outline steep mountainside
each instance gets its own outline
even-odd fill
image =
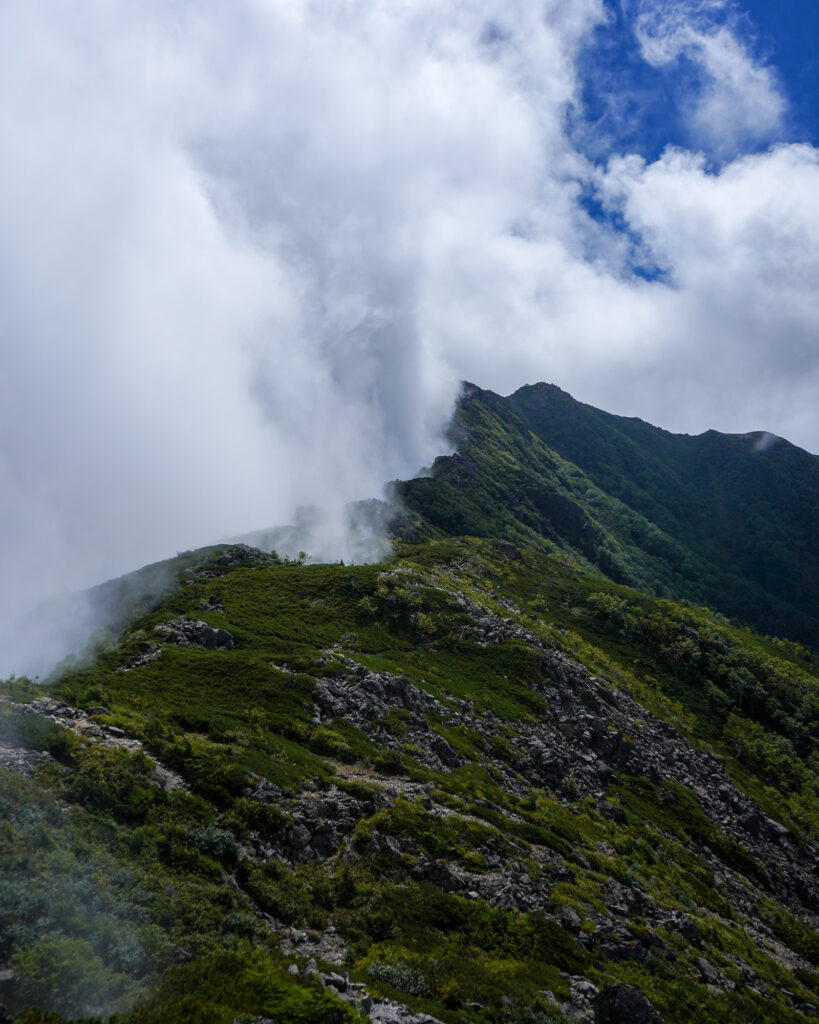
[[[614,416],[578,402],[558,388],[541,384],[523,388],[507,399],[467,385],[451,431],[457,454],[436,460],[431,477],[396,485],[405,503],[447,534],[503,537],[543,549],[565,548],[615,579],[655,594],[709,605],[773,635],[784,635],[819,648],[819,458],[769,434],[725,435],[712,431],[698,436],[674,435],[639,420]]]
[[[180,573],[175,586],[89,664],[66,673],[46,689],[12,679],[0,686],[0,998],[20,1024],[115,1013],[120,1024],[371,1022],[507,1024],[808,1021],[819,1008],[819,760],[819,672],[811,653],[791,642],[764,639],[712,612],[646,596],[544,550],[547,524],[577,522],[557,500],[537,519],[539,492],[499,491],[493,508],[482,503],[490,484],[439,510],[437,528],[473,530],[494,517],[502,533],[533,540],[527,549],[504,540],[443,538],[402,548],[383,565],[304,565],[240,546],[206,553]],[[566,487],[600,501],[590,480],[542,444],[535,457]],[[487,459],[506,459],[512,429],[484,401],[472,404],[474,416],[500,433]],[[585,550],[582,520],[574,548],[623,557],[602,526]],[[474,443],[460,465],[483,471]]]

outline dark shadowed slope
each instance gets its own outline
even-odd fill
[[[431,477],[399,484],[404,502],[445,533],[499,536],[548,549],[556,546],[597,567],[614,580],[657,594],[709,604],[766,632],[789,636],[817,648],[819,639],[819,458],[765,432],[729,436],[711,430],[699,436],[675,435],[636,419],[615,416],[578,402],[555,386],[541,384],[521,389],[507,399],[467,384],[451,429],[458,454],[436,460]]]

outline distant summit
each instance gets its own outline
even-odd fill
[[[819,646],[819,458],[764,430],[735,436],[711,430],[696,436],[674,434],[638,419],[614,415],[577,401],[554,384],[541,383],[522,387],[506,398],[466,383],[450,431],[456,454],[436,460],[431,478],[408,481],[398,487],[405,504],[447,535],[497,536],[542,549],[562,549],[614,579],[656,595],[704,603],[767,632]]]

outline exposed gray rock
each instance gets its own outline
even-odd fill
[[[315,976],[319,976],[319,971],[315,958],[310,958],[301,970],[302,976],[306,977]]]
[[[374,1001],[369,1012],[370,1020],[375,1024],[441,1024],[440,1020],[424,1013],[416,1013],[404,1005],[385,1000],[385,1001]]]
[[[267,779],[257,775],[254,779],[254,784],[246,791],[246,795],[259,802],[266,804],[275,804],[281,802],[284,798],[284,793],[279,787],[274,785]]]
[[[279,936],[283,953],[292,956],[306,957],[337,965],[343,964],[347,946],[333,924],[322,931],[304,931],[270,919],[270,924]]]
[[[561,906],[556,909],[554,913],[554,917],[562,927],[573,934],[577,935],[581,932],[582,920],[580,916],[574,908],[567,906]]]
[[[417,880],[423,880],[430,881],[446,892],[455,892],[465,889],[464,879],[449,865],[443,861],[433,861],[431,862],[423,862],[414,866],[410,874]]]
[[[131,671],[144,666],[158,659],[162,652],[162,644],[143,641],[139,646],[139,652],[116,670],[122,673]]]
[[[406,677],[374,672],[330,651],[321,668],[339,673],[317,682],[313,691],[316,723],[343,717],[357,726],[382,749],[397,750],[409,743],[420,751],[419,760],[439,772],[462,763],[451,743],[435,729],[460,724],[473,731],[484,748],[485,765],[508,793],[521,796],[541,787],[573,800],[581,796],[605,818],[619,825],[627,821],[624,810],[604,793],[608,782],[626,773],[646,777],[656,784],[655,798],[673,805],[678,798],[664,782],[678,783],[694,794],[708,818],[769,870],[771,890],[796,911],[818,906],[814,854],[804,849],[784,826],[766,816],[754,803],[737,790],[717,758],[692,746],[673,728],[557,650],[546,648],[532,633],[509,618],[481,611],[465,629],[464,637],[486,646],[510,637],[527,644],[539,654],[540,678],[533,684],[545,702],[539,717],[513,723],[514,743],[509,723],[469,702],[442,694],[436,698]],[[419,858],[410,872],[415,879],[515,912],[540,912],[553,919],[602,960],[640,962],[650,955],[675,959],[674,949],[656,930],[673,929],[700,950],[703,929],[693,920],[656,907],[636,872],[601,882],[605,902],[576,909],[551,903],[550,891],[557,882],[574,878],[573,872],[598,868],[593,850],[566,852],[570,864],[551,850],[523,844],[510,863],[504,836],[503,860],[493,852],[493,839],[480,848],[487,870],[468,871],[444,857],[428,861],[414,837],[386,835],[386,829],[375,833],[364,854]],[[250,834],[241,854],[263,861],[273,857],[289,862],[328,861],[328,874],[353,854],[346,847],[357,822],[402,797],[420,800],[432,814],[451,815],[452,807],[435,804],[435,790],[405,776],[361,800],[323,781],[304,783],[296,794],[256,777],[246,795],[287,812],[281,823],[264,826],[273,834]],[[281,948],[315,958],[304,969],[379,1021],[432,1022],[398,1003],[374,1002],[365,989],[340,973],[320,974],[315,960],[342,963],[343,941],[291,929]],[[570,978],[571,998],[560,1008],[581,1020],[657,1024],[661,1019],[642,992],[624,985],[610,986],[599,994],[588,978]],[[759,876],[748,886],[708,848],[691,844],[704,869],[711,873],[722,894],[749,917],[757,912],[754,903]],[[107,715],[103,707],[84,712],[56,701],[42,702],[40,712],[101,743],[134,744],[120,729],[89,720],[88,714]],[[232,635],[198,620],[176,619],[157,627],[167,642],[213,648],[232,645]],[[726,992],[733,984],[702,957],[697,962],[701,982]],[[485,807],[519,822],[525,817],[481,798],[457,813],[479,817]],[[743,983],[764,995],[751,967],[740,968]],[[616,858],[614,846],[598,842],[597,853]],[[640,927],[629,932],[630,919],[637,917]],[[478,607],[464,599],[466,611]],[[356,766],[358,775],[370,770]]]
[[[450,743],[434,731],[434,719],[473,730],[484,742],[484,760],[507,791],[521,797],[534,785],[574,799],[593,795],[600,814],[620,825],[627,819],[623,809],[605,797],[604,788],[621,772],[645,776],[660,786],[657,798],[674,801],[673,792],[661,786],[667,780],[687,787],[716,826],[752,855],[767,871],[771,893],[799,914],[819,909],[819,888],[815,883],[815,855],[804,847],[782,826],[770,820],[734,786],[723,766],[713,755],[692,746],[672,726],[651,714],[625,693],[614,689],[558,650],[547,647],[522,625],[479,608],[471,599],[453,592],[453,600],[471,616],[464,636],[486,645],[510,637],[524,642],[539,654],[541,678],[535,685],[548,705],[538,721],[515,723],[517,738],[506,754],[493,742],[508,735],[508,725],[489,711],[450,696],[445,700],[433,697],[405,677],[373,672],[330,650],[326,663],[344,666],[344,675],[319,681],[314,690],[316,723],[342,716],[355,724],[381,748],[396,751],[411,743],[423,765],[440,770],[456,765]],[[476,891],[495,905],[518,910],[548,909],[548,886],[558,879],[552,874],[531,891],[509,878],[466,879],[466,891]],[[715,881],[742,907],[749,901],[748,892],[730,869],[709,854]],[[650,915],[648,909],[632,906],[633,895],[623,894],[610,905],[613,913]],[[387,717],[394,707],[403,711],[406,732],[396,736],[387,726]],[[617,942],[618,956],[640,957],[646,948]],[[336,840],[320,844],[322,857]],[[689,941],[695,945],[700,941],[692,931]]]
[[[734,989],[734,984],[723,976],[709,961],[702,957],[698,957],[695,962],[700,975],[700,979],[707,985],[723,989]]]
[[[572,976],[568,978],[570,987],[570,999],[560,1004],[560,1011],[573,1019],[591,1022],[594,1018],[594,1002],[599,989],[588,979],[582,976]]]
[[[594,1000],[594,1024],[664,1024],[663,1018],[659,1015],[643,992],[636,988],[623,984],[613,984],[605,987]]]
[[[448,767],[456,767],[461,764],[461,760],[447,740],[440,736],[434,736],[430,743],[432,749],[438,756],[444,765]]]
[[[154,628],[154,632],[164,634],[169,641],[179,646],[186,647],[201,646],[211,651],[220,648],[228,650],[233,648],[233,636],[229,631],[213,627],[201,620],[193,620],[185,617],[181,617],[161,624]]]
[[[262,861],[275,857],[290,862],[305,863],[316,858],[324,860],[335,855],[347,840],[359,819],[372,815],[387,797],[380,794],[381,800],[372,799],[358,800],[334,786],[322,793],[307,788],[296,797],[290,796],[264,778],[256,777],[246,792],[249,797],[262,803],[275,805],[287,812],[286,825],[274,835],[252,832],[246,841],[245,854]]]
[[[352,1004],[359,1013],[367,1015],[374,1024],[442,1024],[438,1019],[423,1013],[416,1013],[405,1005],[386,999],[374,999],[363,984],[351,981],[349,975],[336,972],[320,972],[313,957],[300,970],[293,964],[288,971],[299,973],[305,977],[317,977],[325,988],[330,989],[343,1000]]]
[[[38,714],[71,731],[84,739],[93,739],[106,748],[124,750],[131,754],[140,753],[153,763],[154,769],[151,779],[152,784],[167,791],[188,790],[188,785],[178,773],[164,766],[152,755],[146,751],[140,741],[126,735],[122,729],[107,725],[99,725],[86,717],[90,712],[74,707],[52,698],[39,698],[29,704],[15,706],[20,713]],[[36,752],[26,751],[25,758],[33,765],[38,764],[37,758],[42,756]],[[107,709],[96,708],[92,710],[108,713]]]
[[[229,567],[249,563],[260,565],[266,565],[273,564],[275,560],[271,555],[263,552],[258,548],[241,543],[237,543],[226,549],[219,552],[215,559],[216,565]]]
[[[462,762],[449,742],[444,737],[432,732],[427,720],[427,713],[433,711],[446,720],[455,720],[452,709],[411,683],[407,677],[373,672],[345,658],[345,663],[353,669],[350,673],[339,679],[327,679],[317,684],[313,692],[315,707],[315,721],[319,723],[338,717],[344,717],[361,729],[384,749],[398,751],[402,745],[409,743],[421,749],[421,761],[431,768],[455,767]],[[398,738],[382,722],[394,708],[405,714],[406,733]]]
[[[32,777],[37,769],[48,763],[52,762],[51,756],[47,752],[30,750],[20,747],[0,745],[0,768],[8,769],[28,777]],[[1,981],[3,972],[0,972]]]
[[[327,987],[333,988],[340,993],[346,992],[350,983],[347,977],[334,972],[322,975],[322,980]]]
[[[62,701],[48,697],[40,697],[29,705],[25,705],[25,709],[63,723],[83,718],[90,713],[69,705]]]
[[[688,918],[683,916],[678,916],[670,922],[671,926],[676,928],[679,932],[689,943],[697,948],[702,948],[702,931],[699,925]]]

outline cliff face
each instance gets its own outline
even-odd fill
[[[208,554],[181,574],[175,588],[89,665],[65,674],[46,694],[24,681],[6,681],[0,709],[0,864],[0,998],[27,1022],[118,1012],[120,1021],[352,1021],[597,1022],[806,1021],[819,1007],[817,724],[819,720],[819,674],[811,653],[793,643],[762,638],[714,612],[647,596],[610,580],[567,550],[517,546],[503,539],[443,538],[401,548],[385,564],[356,566],[285,563],[244,546]],[[462,516],[473,514],[466,470]],[[462,457],[482,471],[473,447]]]

